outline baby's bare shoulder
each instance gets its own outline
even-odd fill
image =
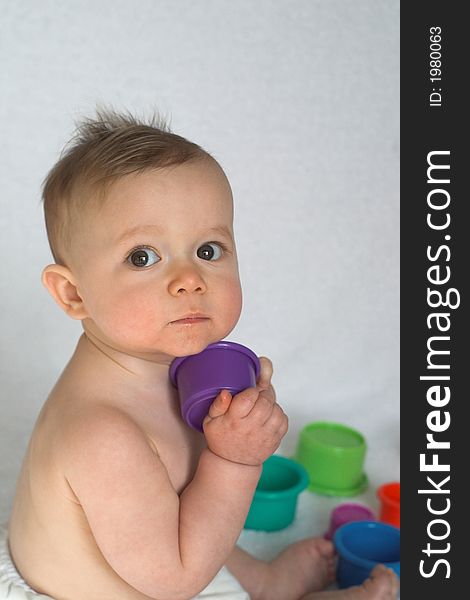
[[[117,407],[98,402],[76,409],[72,414],[64,417],[62,436],[64,451],[69,458],[69,468],[81,462],[84,452],[87,456],[94,455],[96,460],[108,457],[126,461],[130,455],[134,456],[150,452],[155,458],[156,449],[146,433],[134,419],[125,411]]]
[[[84,511],[99,512],[109,504],[110,495],[115,499],[121,497],[122,491],[132,484],[135,492],[142,491],[149,478],[156,482],[160,482],[161,488],[172,496],[174,492],[171,486],[166,469],[159,457],[155,447],[145,432],[126,412],[112,406],[96,404],[78,410],[73,420],[67,419],[63,434],[64,443],[62,461],[64,476],[76,495],[81,500]]]

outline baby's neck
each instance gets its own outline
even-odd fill
[[[149,359],[134,355],[108,345],[85,329],[77,345],[77,354],[90,357],[98,366],[108,372],[112,372],[114,377],[124,383],[126,382],[141,388],[155,390],[155,386],[159,386],[169,384],[169,368],[172,358],[164,355]]]

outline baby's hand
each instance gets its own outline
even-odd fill
[[[249,465],[259,465],[275,452],[288,429],[288,419],[276,401],[274,390],[270,382],[272,374],[272,365],[268,358],[260,357],[260,375],[256,388],[249,388],[232,397],[228,391],[224,390],[216,397],[203,423],[204,432],[209,449],[214,453],[233,462]]]

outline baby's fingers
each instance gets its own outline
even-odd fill
[[[213,419],[221,416],[225,414],[229,408],[232,398],[231,394],[226,390],[222,390],[217,396],[211,405],[208,412],[208,416]]]
[[[272,394],[270,389],[266,390],[262,390],[259,394],[257,399],[251,411],[249,416],[252,420],[260,425],[265,424],[271,416],[275,405],[276,405],[274,395]]]
[[[271,431],[277,434],[282,438],[287,432],[288,428],[288,418],[282,409],[278,404],[275,404],[272,412],[265,424]]]
[[[247,416],[251,412],[257,401],[259,393],[256,388],[247,388],[241,392],[236,395],[233,399],[230,406],[229,414],[237,419],[241,419]]]

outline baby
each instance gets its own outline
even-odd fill
[[[224,567],[253,600],[341,599],[390,599],[397,596],[397,579],[391,571],[379,566],[363,586],[340,591],[322,591],[334,578],[334,554],[330,541],[308,538],[290,546],[269,563],[256,559],[236,546],[261,472],[261,464],[277,449],[289,426],[271,385],[272,365],[263,357],[258,385],[232,397],[225,389],[217,396],[204,422],[204,436],[186,426],[180,415],[176,392],[169,380],[169,365],[174,358],[201,352],[206,346],[229,335],[240,316],[242,300],[233,230],[232,191],[219,164],[204,149],[173,133],[155,119],[145,124],[126,114],[98,110],[96,118],[83,120],[71,145],[50,172],[44,183],[44,203],[47,231],[55,263],[44,268],[43,283],[59,306],[72,318],[82,321],[83,332],[75,351],[43,407],[34,428],[18,482],[9,528],[9,551],[19,573],[35,591],[59,600],[187,600],[200,594]]]

